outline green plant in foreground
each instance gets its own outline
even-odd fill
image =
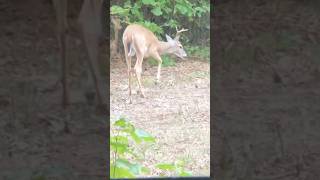
[[[146,132],[140,129],[136,128],[130,123],[123,118],[118,119],[113,125],[115,126],[115,135],[111,134],[110,145],[111,154],[110,170],[110,174],[111,178],[131,178],[137,175],[148,173],[150,169],[141,165],[141,161],[144,157],[144,153],[140,151],[135,148],[134,143],[139,144],[144,143],[151,144],[155,142],[155,138]]]
[[[180,160],[173,163],[160,163],[156,165],[157,168],[161,170],[166,171],[173,172],[179,176],[192,176],[192,173],[191,172],[186,170],[185,167],[185,161]]]
[[[142,174],[146,175],[150,174],[150,169],[142,165],[145,158],[144,155],[147,149],[155,143],[155,138],[148,133],[140,129],[136,128],[129,122],[125,118],[121,118],[113,123],[114,129],[111,133],[110,146],[111,153],[110,154],[110,174],[111,178],[133,178],[137,176]],[[184,161],[177,161],[173,164],[167,163],[158,163],[155,167],[163,171],[175,172],[178,176],[189,176],[192,174],[190,172],[185,170],[185,165]]]

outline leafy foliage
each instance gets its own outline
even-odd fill
[[[115,15],[119,17],[121,21],[127,24],[136,23],[143,25],[148,28],[153,32],[159,35],[163,34],[165,28],[169,28],[173,29],[176,27],[187,26],[195,21],[199,21],[202,17],[207,16],[209,17],[210,9],[209,0],[199,0],[195,1],[183,0],[139,0],[134,2],[134,3],[129,0],[123,0],[121,5],[115,5],[111,6],[111,15]],[[197,28],[202,28],[202,25],[196,23]],[[161,24],[163,25],[156,25]]]
[[[120,118],[113,123],[115,130],[111,132],[110,145],[111,152],[110,157],[110,174],[111,178],[133,178],[139,175],[143,175],[150,174],[150,169],[142,165],[144,159],[144,155],[147,149],[153,145],[157,141],[154,137],[145,131],[141,129],[135,128],[130,122],[123,118]],[[165,163],[158,163],[155,167],[163,171],[171,171],[176,173],[181,176],[188,176],[192,175],[191,172],[184,170],[184,162],[178,160],[175,164]],[[146,149],[140,148],[146,145]]]
[[[144,143],[154,143],[156,139],[146,132],[140,129],[135,128],[134,126],[123,118],[121,118],[115,122],[114,125],[116,128],[116,135],[111,135],[110,142],[110,147],[112,156],[111,157],[110,170],[110,174],[112,178],[130,178],[134,177],[139,174],[149,172],[148,168],[141,165],[141,159],[143,159],[144,153],[138,151],[134,148],[133,143],[139,144]]]
[[[174,66],[176,65],[176,61],[174,59],[167,55],[163,55],[162,58],[162,66],[165,67]],[[158,65],[158,61],[152,58],[150,58],[148,62],[149,64],[153,66],[157,66]]]
[[[181,41],[190,44],[199,44],[192,49],[191,47],[193,56],[204,58],[209,60],[209,51],[205,51],[209,48],[202,48],[209,46],[209,34],[210,28],[209,24],[210,16],[210,0],[139,0],[135,1],[127,0],[121,0],[111,4],[111,14],[113,16],[117,16],[123,24],[133,24],[131,23],[139,24],[147,28],[156,34],[159,38],[164,37],[164,32],[171,34],[175,33],[175,27],[179,28],[183,27],[191,29],[193,31],[186,32],[184,36],[181,37]],[[175,66],[175,61],[166,56],[163,65],[166,66]],[[154,60],[148,61],[152,65],[157,63]],[[187,49],[187,54],[191,53]]]
[[[192,46],[191,46],[186,46],[185,48],[187,52],[188,50],[189,56],[191,56],[200,57],[201,58],[209,61],[210,59],[210,51],[209,47]]]
[[[160,163],[156,165],[156,167],[162,170],[167,171],[175,172],[178,176],[190,176],[193,174],[189,171],[185,170],[185,161],[180,160],[173,163]]]

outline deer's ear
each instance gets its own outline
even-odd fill
[[[165,34],[167,42],[170,42],[174,40],[170,37],[170,36],[166,34],[166,36]]]

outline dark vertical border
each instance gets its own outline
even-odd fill
[[[214,61],[213,57],[214,52],[213,51],[214,44],[213,36],[214,38],[213,31],[213,27],[214,21],[213,23],[214,13],[214,0],[210,0],[210,177],[213,179],[214,176],[213,171],[214,164],[213,149],[214,148],[213,143],[214,142],[213,135],[213,125],[214,121],[212,117],[213,117],[213,94],[213,73]]]
[[[105,33],[107,45],[106,46],[107,50],[106,51],[107,55],[108,55],[106,60],[107,76],[107,87],[106,91],[107,95],[107,110],[108,112],[106,118],[106,129],[107,133],[106,140],[107,149],[106,154],[107,152],[107,156],[106,161],[107,159],[106,166],[106,179],[110,179],[109,169],[110,165],[110,120],[110,2],[109,0],[105,0],[103,1],[103,5],[104,21],[104,27],[106,34]]]

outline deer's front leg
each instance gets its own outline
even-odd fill
[[[160,83],[160,79],[161,75],[160,76],[161,70],[162,60],[160,55],[159,54],[155,54],[157,55],[154,55],[154,57],[158,62],[157,75],[156,80],[156,84]]]

